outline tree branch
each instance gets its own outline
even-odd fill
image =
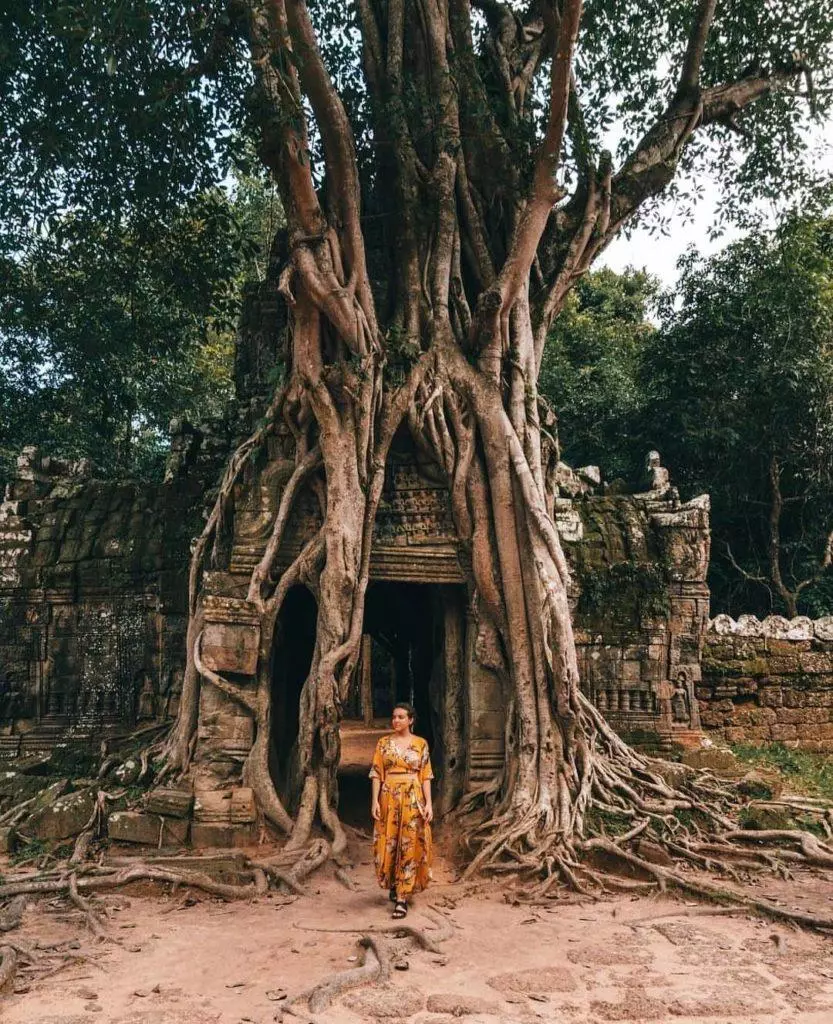
[[[700,72],[707,39],[713,22],[716,4],[716,0],[699,0],[693,26],[690,32],[677,90],[677,96],[681,97],[697,90],[699,86]]]
[[[372,296],[367,272],[364,245],[360,223],[361,191],[352,128],[341,99],[335,89],[322,59],[304,0],[287,0],[287,22],[297,48],[300,81],[312,105],[324,146],[327,171],[332,181],[331,191],[342,221],[349,274],[355,284],[357,295],[374,334],[378,334]]]

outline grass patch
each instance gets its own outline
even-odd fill
[[[586,823],[591,831],[598,832],[603,832],[610,836],[622,835],[633,827],[633,819],[625,815],[619,815],[592,807],[587,812]]]
[[[833,756],[788,748],[780,743],[771,743],[766,745],[756,746],[744,744],[731,745],[731,748],[738,760],[750,766],[778,771],[783,777],[785,785],[792,791],[799,794],[833,800]]]
[[[48,852],[47,844],[42,840],[35,838],[29,840],[17,849],[10,858],[10,862],[15,865],[24,861],[35,860],[39,858]]]

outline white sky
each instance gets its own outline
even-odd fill
[[[672,232],[669,236],[651,235],[647,228],[636,228],[629,237],[620,235],[597,260],[595,266],[606,266],[620,273],[629,266],[639,269],[645,269],[660,278],[665,287],[672,286],[677,279],[676,261],[692,243],[702,254],[712,254],[743,234],[736,229],[729,229],[719,239],[713,240],[707,236],[713,221],[718,197],[717,186],[708,189],[694,210],[692,221],[685,223],[673,223]]]
[[[629,266],[639,269],[644,268],[661,279],[666,287],[673,285],[678,277],[676,266],[678,258],[693,243],[702,254],[712,254],[744,234],[736,229],[729,229],[718,239],[713,240],[708,237],[719,195],[719,186],[715,181],[707,184],[702,198],[694,209],[692,221],[684,223],[672,220],[672,232],[670,236],[651,235],[646,228],[636,228],[629,237],[621,236],[615,240],[596,262],[595,266],[607,266],[619,273]],[[815,128],[810,137],[814,163],[833,177],[833,120]]]

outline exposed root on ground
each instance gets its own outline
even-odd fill
[[[363,935],[357,943],[364,952],[362,963],[354,968],[334,974],[292,999],[286,1008],[290,1013],[296,1004],[306,1002],[310,1012],[317,1013],[329,1008],[334,998],[346,991],[367,983],[383,983],[389,980],[391,965],[389,953],[380,942],[370,935]]]
[[[351,934],[360,933],[359,946],[366,950],[362,963],[355,968],[334,974],[290,1000],[285,1010],[295,1016],[295,1005],[306,1002],[310,1012],[315,1013],[327,1009],[336,996],[352,988],[369,983],[377,984],[387,982],[395,959],[386,943],[374,936],[388,936],[411,939],[423,950],[436,954],[441,952],[439,944],[453,936],[453,929],[447,918],[433,907],[428,907],[427,912],[436,925],[429,935],[424,929],[410,924],[372,925],[353,927],[336,927],[296,925],[302,931]]]
[[[580,699],[588,745],[573,762],[567,782],[568,816],[554,815],[542,800],[523,807],[485,806],[480,821],[469,825],[466,841],[472,857],[463,877],[479,872],[516,879],[523,887],[518,897],[532,901],[546,899],[562,884],[591,899],[613,890],[661,891],[674,890],[706,900],[731,905],[821,931],[833,931],[833,917],[788,909],[746,893],[690,874],[693,870],[717,874],[742,885],[752,872],[770,871],[789,879],[789,867],[833,868],[833,843],[803,829],[742,829],[735,820],[744,802],[732,784],[709,773],[641,755],[625,745],[584,697]],[[796,808],[806,812],[807,806],[799,798]],[[826,809],[816,801],[813,808],[823,814]]]
[[[0,948],[0,995],[13,980],[17,971],[18,961],[18,954],[15,948],[9,945],[2,945]]]
[[[453,935],[453,930],[443,916],[435,913],[434,921],[437,926],[430,934],[420,927],[402,922],[388,925],[365,924],[354,926],[316,926],[295,924],[299,930],[312,932],[349,934],[358,933],[365,935],[390,935],[398,937],[408,937],[414,940],[423,950],[437,954],[441,952],[439,944]]]

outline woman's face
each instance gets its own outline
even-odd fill
[[[394,708],[392,715],[392,728],[397,733],[403,733],[408,731],[413,723],[413,719],[408,717],[408,712],[403,708]]]

